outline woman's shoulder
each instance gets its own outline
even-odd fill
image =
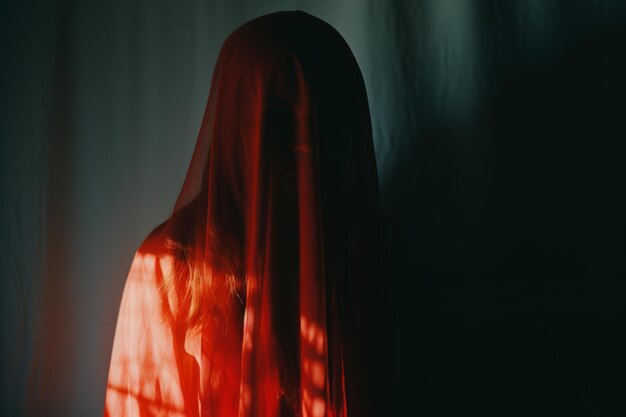
[[[152,254],[157,255],[164,253],[167,249],[167,244],[166,227],[168,223],[168,220],[165,220],[153,229],[144,239],[139,247],[138,252],[144,254],[148,253]]]
[[[164,221],[155,227],[146,237],[141,244],[138,252],[149,253],[157,255],[169,252],[172,243],[180,241],[181,233],[195,226],[194,222],[198,213],[200,199],[196,199],[191,203],[175,211]]]

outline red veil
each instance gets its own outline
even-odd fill
[[[302,11],[272,13],[247,22],[228,37],[219,53],[206,109],[189,170],[171,216],[148,236],[135,255],[122,297],[108,379],[105,416],[212,416],[216,417],[349,416],[372,416],[374,341],[382,336],[372,328],[377,316],[372,292],[378,275],[379,220],[377,178],[367,97],[362,75],[346,42],[330,25]]]

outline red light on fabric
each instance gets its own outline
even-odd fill
[[[338,417],[371,415],[372,381],[369,363],[374,360],[368,341],[373,336],[366,320],[372,300],[370,291],[377,275],[378,191],[369,112],[363,80],[355,60],[343,38],[326,23],[303,12],[277,12],[250,21],[231,34],[220,51],[200,132],[187,176],[171,216],[146,239],[135,255],[122,297],[109,371],[105,416]]]

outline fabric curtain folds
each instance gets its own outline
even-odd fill
[[[376,326],[375,290],[379,267],[378,186],[367,97],[362,75],[346,42],[330,25],[302,11],[288,11],[261,16],[241,26],[226,39],[216,63],[211,90],[189,170],[171,216],[148,236],[135,255],[122,297],[109,371],[105,416],[323,417],[373,415],[375,339],[382,337]]]

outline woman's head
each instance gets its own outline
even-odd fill
[[[202,192],[207,192],[216,181],[228,188],[236,205],[246,204],[242,199],[251,198],[247,191],[251,186],[252,176],[264,174],[257,171],[275,167],[266,164],[255,167],[254,163],[269,157],[288,172],[293,166],[293,155],[300,148],[303,134],[309,135],[308,144],[316,155],[321,182],[320,189],[330,199],[342,194],[351,173],[359,170],[359,181],[375,181],[375,176],[369,112],[364,83],[356,61],[346,42],[337,31],[325,22],[302,11],[274,13],[256,18],[239,27],[224,42],[215,67],[211,89],[193,161],[175,209],[181,208]],[[367,160],[368,167],[354,167],[360,160]]]
[[[274,13],[251,20],[234,31],[224,42],[215,66],[210,93],[192,161],[174,211],[170,237],[177,247],[186,247],[187,265],[209,264],[216,276],[236,276],[235,282],[241,282],[249,272],[270,257],[302,256],[291,249],[299,246],[305,216],[314,217],[315,228],[325,236],[311,236],[309,240],[317,242],[328,270],[341,269],[338,251],[347,251],[356,229],[369,226],[378,209],[377,180],[368,103],[363,79],[353,54],[342,36],[327,23],[306,13],[296,11]],[[185,283],[185,288],[200,287],[202,279],[195,284]],[[274,253],[268,256],[269,247]]]

